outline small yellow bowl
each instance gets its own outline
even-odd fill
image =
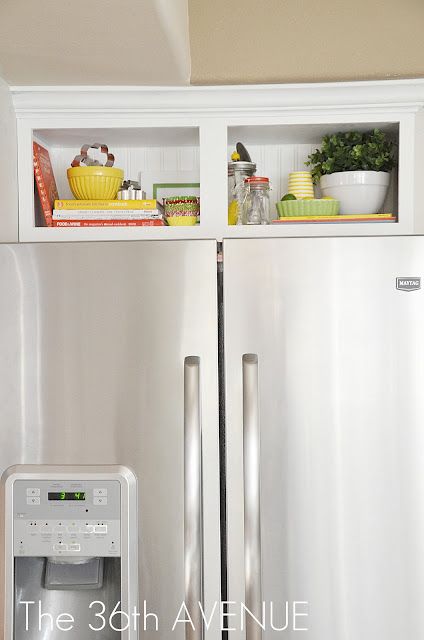
[[[184,226],[195,225],[197,221],[197,216],[170,216],[166,218],[168,225],[173,226]]]
[[[116,199],[118,191],[122,183],[124,176],[124,171],[120,168],[100,166],[80,166],[68,168],[67,172],[68,180],[70,188],[75,198],[79,200],[112,200]]]

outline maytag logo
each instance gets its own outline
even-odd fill
[[[410,278],[402,277],[398,277],[396,280],[396,289],[403,291],[415,291],[421,289],[421,278],[416,278],[408,277]]]

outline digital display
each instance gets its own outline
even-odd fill
[[[48,492],[48,501],[85,501],[85,492]]]

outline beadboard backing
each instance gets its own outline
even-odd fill
[[[148,198],[152,198],[152,187],[154,182],[171,182],[170,177],[172,177],[172,182],[199,182],[200,178],[199,169],[199,147],[164,147],[142,148],[112,147],[115,158],[115,165],[124,170],[125,179],[140,180],[142,188],[146,193]],[[66,171],[72,160],[80,151],[79,147],[68,148],[52,147],[49,150],[60,198],[73,198],[68,184]]]

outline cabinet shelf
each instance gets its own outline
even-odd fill
[[[205,239],[200,225],[193,226],[179,227],[120,227],[60,228],[34,227],[29,231],[25,241],[30,242],[69,242],[101,241],[150,240],[167,240],[190,239]]]
[[[32,139],[48,149],[60,199],[73,199],[67,180],[67,170],[73,159],[80,151],[82,145],[86,143],[105,142],[115,157],[115,166],[123,169],[125,179],[140,180],[142,188],[146,193],[146,197],[150,199],[154,197],[154,184],[162,183],[194,184],[199,182],[199,131],[197,127],[147,127],[107,128],[38,128],[32,130]],[[94,236],[89,234],[94,230],[88,228],[88,234],[80,237],[88,240]],[[102,154],[96,150],[91,151],[102,162]],[[145,238],[145,227],[140,230]],[[38,228],[35,221],[32,226]],[[128,231],[134,231],[134,228],[129,228]]]
[[[271,186],[270,199],[271,219],[277,219],[276,204],[288,190],[288,176],[290,172],[309,170],[305,163],[309,156],[320,144],[324,135],[353,130],[364,132],[377,128],[385,132],[388,137],[399,147],[399,132],[400,124],[398,120],[386,121],[380,119],[376,120],[361,121],[359,113],[356,119],[327,122],[313,122],[296,124],[292,123],[271,125],[231,126],[228,130],[228,153],[230,157],[237,141],[241,141],[247,146],[253,161],[257,166],[256,174],[269,177]],[[389,190],[383,206],[382,211],[398,215],[398,172],[396,168],[392,173]],[[315,195],[320,198],[320,191],[319,186],[315,186]],[[309,228],[305,233],[309,236]]]
[[[265,238],[288,237],[317,237],[340,236],[372,236],[395,235],[403,235],[403,233],[398,231],[398,224],[393,222],[363,223],[338,223],[319,224],[309,224],[307,225],[303,223],[286,225],[236,226],[229,226],[225,237],[230,238]]]

